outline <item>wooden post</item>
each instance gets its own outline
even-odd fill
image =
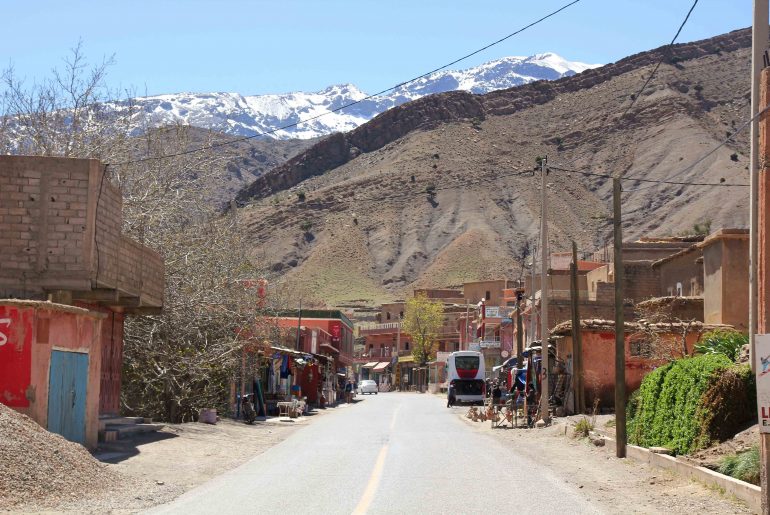
[[[616,456],[621,459],[626,457],[626,419],[625,365],[624,316],[623,312],[624,294],[623,290],[624,274],[622,254],[621,201],[621,187],[619,179],[613,177],[613,206],[614,216],[613,220],[614,240],[615,327],[615,404],[616,426]]]
[[[517,331],[516,346],[517,368],[522,368],[523,352],[523,324],[521,312],[523,292],[523,289],[518,288],[516,291],[517,298],[516,305],[516,323]],[[515,376],[514,379],[511,386],[515,385]]]
[[[570,286],[571,298],[572,333],[573,351],[573,392],[576,413],[585,413],[583,377],[582,350],[582,342],[580,326],[578,272],[577,245],[573,240],[572,245],[572,250],[573,258],[570,266],[571,278]]]
[[[541,253],[541,349],[542,382],[540,396],[541,418],[547,425],[550,421],[549,402],[549,383],[550,377],[549,364],[549,355],[548,298],[549,294],[547,277],[549,265],[547,205],[547,158],[543,157],[541,161],[541,192],[542,198]]]

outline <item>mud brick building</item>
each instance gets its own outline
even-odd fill
[[[99,315],[101,348],[99,353],[100,367],[99,395],[88,399],[98,399],[98,411],[102,414],[118,413],[122,360],[124,318],[133,314],[159,312],[163,305],[164,285],[164,263],[159,254],[122,234],[122,200],[120,191],[111,184],[101,163],[97,160],[31,156],[0,156],[0,298],[37,300],[77,306]],[[90,345],[73,345],[86,350]]]

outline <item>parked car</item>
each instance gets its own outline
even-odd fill
[[[370,393],[378,394],[378,387],[376,382],[372,380],[363,380],[359,382],[358,392],[362,394]]]

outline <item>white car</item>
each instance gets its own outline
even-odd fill
[[[378,394],[378,387],[376,382],[372,380],[363,380],[359,382],[358,391],[360,394],[371,393]]]

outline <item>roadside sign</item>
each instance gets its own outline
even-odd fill
[[[770,433],[770,334],[759,334],[755,336],[755,367],[757,395],[757,401],[759,424],[759,429],[761,433]]]

